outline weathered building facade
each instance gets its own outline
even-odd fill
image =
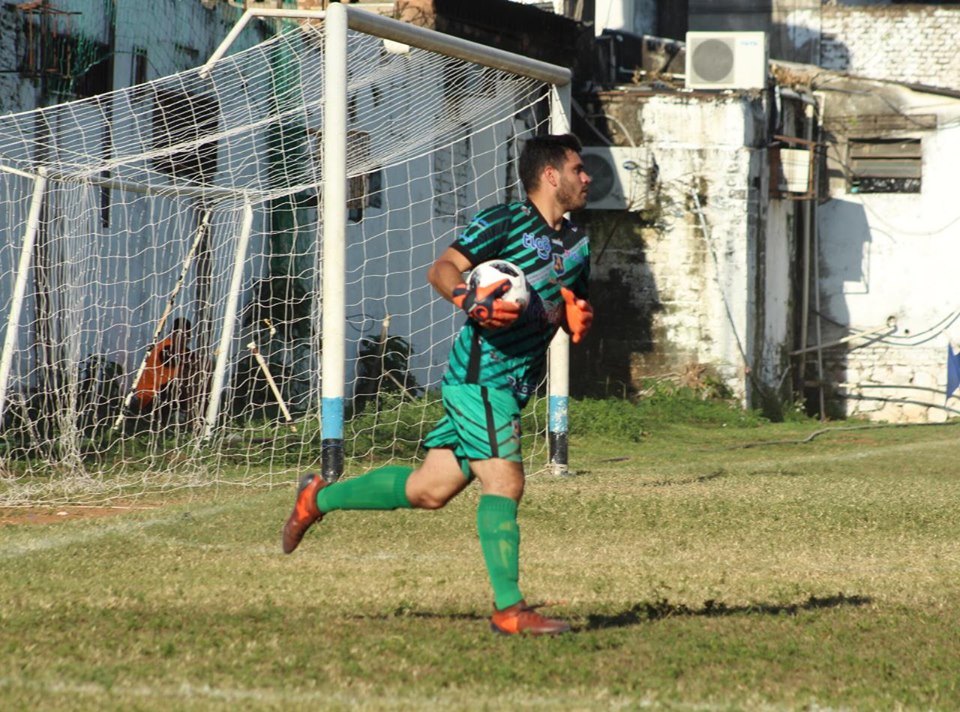
[[[808,349],[793,366],[804,374],[796,389],[832,416],[853,415],[892,421],[939,421],[956,413],[956,399],[945,400],[947,346],[960,340],[956,322],[958,312],[947,283],[949,265],[956,259],[958,223],[948,175],[957,147],[957,103],[960,96],[960,58],[955,49],[960,23],[960,6],[937,3],[857,2],[833,1],[811,5],[790,0],[777,0],[765,6],[733,0],[724,14],[713,11],[715,5],[705,0],[690,0],[690,28],[700,30],[763,30],[769,33],[771,57],[805,63],[806,67],[782,65],[777,79],[781,84],[805,86],[817,94],[821,173],[812,246],[814,250],[810,302],[800,319],[807,339],[794,350]]]
[[[33,2],[3,3],[0,7],[0,96],[0,114],[19,112],[120,89],[196,67],[207,60],[241,15],[242,10],[226,2],[122,0],[37,0]],[[274,29],[263,23],[253,23],[237,41],[237,48],[249,47],[271,35]]]
[[[856,415],[896,422],[941,421],[957,412],[956,398],[945,401],[947,344],[960,342],[960,309],[951,287],[952,268],[959,256],[960,221],[952,195],[956,156],[960,154],[960,92],[835,76],[821,78],[825,178],[817,213],[817,242],[819,254],[818,307],[811,314],[821,333],[824,388],[836,415]]]
[[[771,124],[772,107],[763,92],[701,93],[625,88],[599,94],[587,115],[604,118],[614,141],[643,146],[653,173],[643,209],[624,214],[585,212],[593,242],[593,285],[599,308],[595,332],[575,358],[583,392],[629,393],[641,390],[645,378],[668,378],[692,385],[709,385],[730,392],[749,405],[778,412],[790,398],[789,353],[793,349],[797,271],[797,215],[802,203],[770,196],[769,150],[777,124],[794,131],[797,108],[788,101],[779,119]]]

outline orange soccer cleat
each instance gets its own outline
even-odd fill
[[[535,607],[529,606],[523,600],[502,610],[495,610],[490,620],[491,628],[494,632],[505,635],[527,634],[532,635],[553,635],[567,632],[571,630],[570,625],[564,621],[545,617],[536,612]]]
[[[294,507],[291,514],[284,525],[282,535],[282,547],[285,554],[293,552],[297,547],[308,529],[316,522],[321,520],[323,516],[317,505],[317,494],[327,483],[318,474],[307,474],[302,478],[298,489]]]

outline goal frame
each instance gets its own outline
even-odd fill
[[[344,296],[346,290],[347,160],[345,139],[347,128],[347,32],[352,30],[459,59],[537,79],[551,85],[549,130],[556,134],[570,131],[570,86],[572,74],[569,69],[382,16],[369,10],[332,2],[325,11],[248,8],[201,70],[205,71],[223,57],[246,25],[254,18],[323,20],[325,36],[323,164],[323,239],[321,328],[324,336],[324,348],[321,355],[321,474],[329,483],[338,479],[344,472],[344,395],[346,378],[346,316]],[[567,474],[568,467],[569,337],[561,328],[551,343],[548,358],[548,449],[549,467],[554,474]]]

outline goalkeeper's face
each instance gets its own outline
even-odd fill
[[[565,162],[561,171],[556,192],[556,199],[559,205],[566,211],[572,211],[581,209],[586,206],[587,202],[588,189],[591,179],[586,171],[580,155],[572,150],[567,150]]]

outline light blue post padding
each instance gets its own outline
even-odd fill
[[[322,440],[343,440],[343,434],[344,406],[342,397],[326,397],[321,399],[321,414]]]
[[[562,396],[550,395],[549,400],[548,413],[549,431],[553,433],[566,433],[568,430],[568,416],[569,396]]]

